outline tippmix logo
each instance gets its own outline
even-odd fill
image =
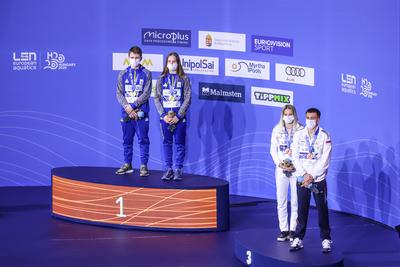
[[[234,59],[226,58],[225,61],[225,76],[251,78],[255,79],[268,80],[270,79],[270,62],[255,61],[238,59]]]
[[[291,91],[283,90],[268,88],[255,87],[251,87],[251,103],[257,105],[261,105],[277,107],[282,107],[288,104],[294,104],[293,99],[293,92]]]

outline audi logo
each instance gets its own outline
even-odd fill
[[[291,76],[304,77],[305,77],[306,73],[305,69],[297,67],[287,66],[285,69],[286,74]]]

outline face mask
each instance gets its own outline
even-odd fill
[[[177,63],[168,63],[167,65],[167,69],[168,68],[170,72],[176,71],[177,67]]]
[[[316,120],[312,120],[306,119],[306,125],[308,129],[313,129],[316,125],[316,123],[317,125]]]
[[[283,117],[283,121],[288,124],[291,124],[294,120],[294,116],[292,115],[284,115]]]
[[[136,68],[140,63],[140,59],[137,59],[129,58],[129,61],[132,68]]]

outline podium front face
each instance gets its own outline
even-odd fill
[[[227,188],[228,184],[222,189],[217,186],[213,188],[176,188],[176,181],[174,187],[167,183],[153,180],[137,178],[133,185],[106,184],[95,181],[82,181],[85,179],[73,179],[57,174],[57,169],[52,170],[52,211],[54,216],[61,218],[79,222],[119,227],[137,228],[158,230],[195,231],[215,231],[226,230],[229,226],[229,211],[217,209],[230,209],[226,201],[229,197]],[[153,181],[150,187],[144,187]],[[218,201],[226,202],[218,205]],[[224,198],[221,193],[227,194]],[[153,186],[158,184],[162,186]],[[137,186],[141,184],[145,186]],[[124,182],[129,183],[129,180]]]

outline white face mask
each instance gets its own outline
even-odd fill
[[[312,120],[306,119],[306,125],[308,129],[313,129],[317,124],[316,120]]]
[[[292,115],[284,115],[283,117],[283,121],[287,124],[291,124],[294,120],[294,116]]]
[[[138,59],[129,58],[129,61],[132,68],[136,68],[140,63],[140,61],[142,60]]]
[[[177,63],[176,62],[174,63],[169,63],[167,64],[167,68],[168,68],[170,72],[172,72],[176,71],[177,67]]]

